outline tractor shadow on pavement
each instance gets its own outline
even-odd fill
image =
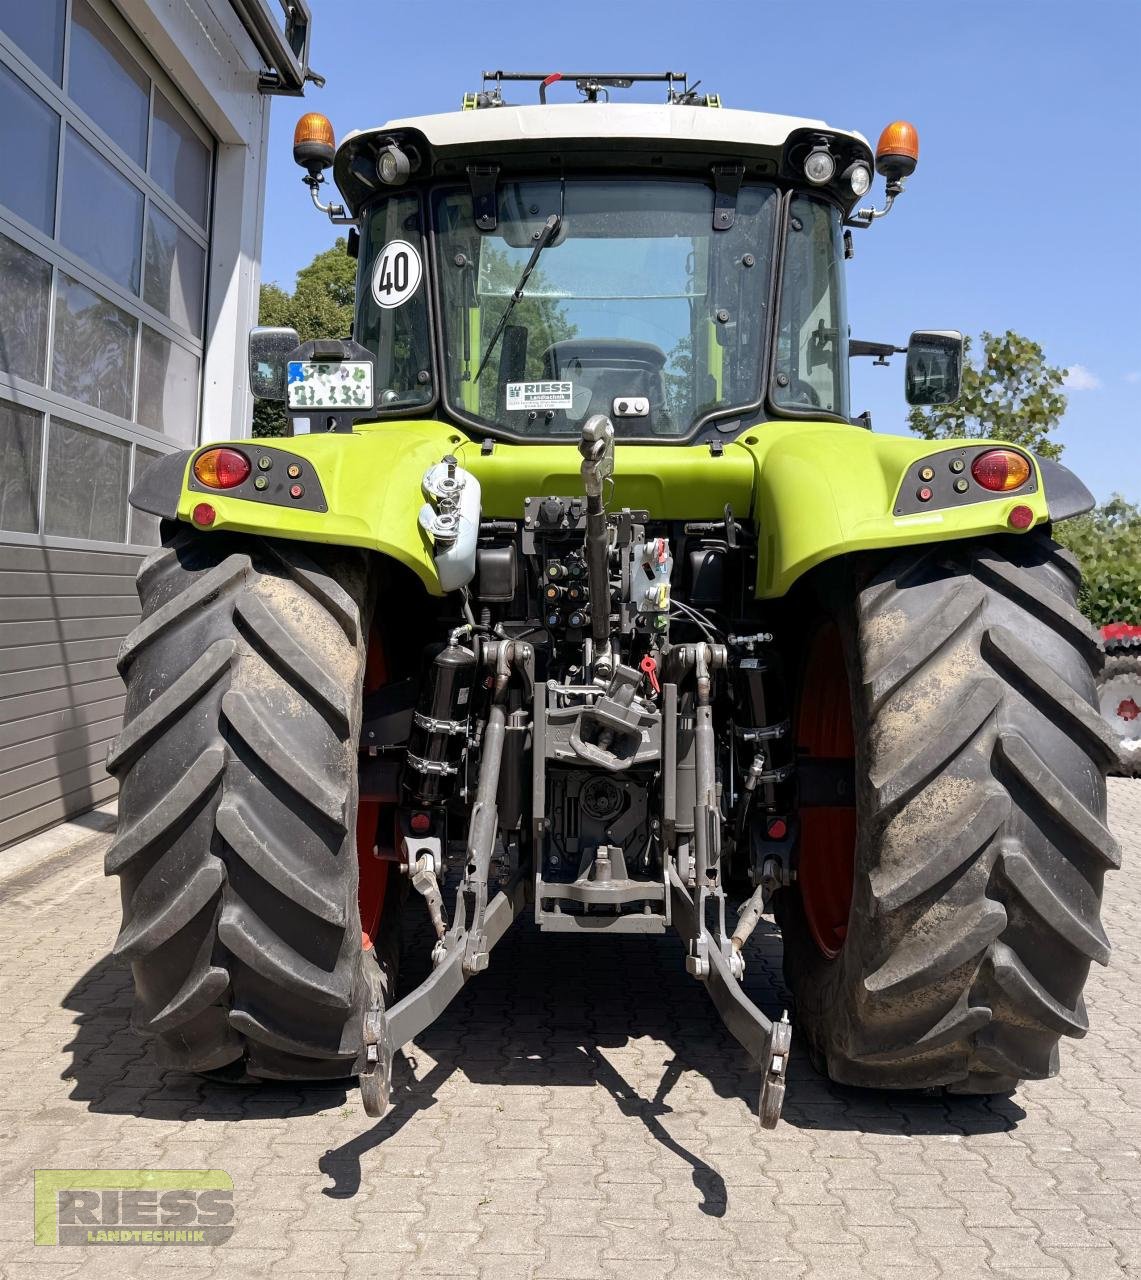
[[[197,1120],[220,1121],[310,1115],[345,1103],[348,1092],[357,1093],[352,1080],[314,1084],[269,1084],[255,1087],[239,1086],[163,1069],[155,1064],[152,1044],[134,1031],[129,1022],[134,989],[129,966],[109,955],[100,960],[77,981],[64,999],[63,1006],[74,1013],[74,1036],[62,1049],[71,1056],[60,1077],[73,1085],[69,1097],[95,1112],[133,1115],[153,1120]]]
[[[682,943],[670,933],[661,938],[539,935],[533,924],[522,918],[496,949],[489,971],[471,983],[409,1051],[432,1062],[424,1071],[397,1056],[391,1108],[383,1119],[319,1157],[319,1167],[332,1181],[325,1195],[350,1199],[361,1185],[361,1157],[431,1109],[453,1076],[491,1088],[604,1089],[616,1114],[639,1119],[653,1139],[690,1166],[703,1213],[722,1216],[728,1197],[722,1174],[681,1140],[696,1106],[691,1092],[709,1089],[726,1102],[725,1123],[756,1126],[756,1141],[765,1141],[755,1116],[759,1072],[721,1024],[704,989],[684,973]],[[131,979],[128,967],[107,956],[80,978],[64,1001],[77,1017],[63,1078],[74,1083],[70,1097],[94,1111],[137,1115],[153,1120],[233,1120],[309,1115],[345,1105],[359,1106],[353,1081],[235,1087],[157,1068],[150,1045],[130,1029]],[[1012,1130],[1026,1114],[1012,1098],[958,1098],[853,1089],[832,1084],[815,1071],[797,1040],[794,1021],[794,1049],[782,1122],[804,1129],[902,1134],[979,1134]],[[748,944],[746,986],[751,998],[772,1018],[789,1004],[781,973],[781,937],[766,919]],[[432,935],[420,902],[408,906],[400,994],[426,976]],[[502,1109],[510,1115],[510,1094],[504,1093]]]
[[[381,1122],[323,1156],[319,1166],[334,1182],[323,1193],[336,1199],[354,1196],[361,1181],[361,1158],[436,1104],[436,1095],[456,1073],[472,1083],[488,1087],[541,1086],[551,1089],[605,1089],[619,1115],[637,1117],[655,1140],[690,1166],[703,1213],[722,1217],[729,1199],[722,1174],[675,1136],[694,1107],[680,1096],[678,1087],[689,1072],[703,1078],[719,1098],[745,1104],[746,1113],[726,1107],[726,1121],[756,1126],[757,1141],[765,1141],[755,1116],[759,1073],[721,1023],[704,989],[685,974],[683,945],[672,933],[660,938],[540,935],[533,924],[522,918],[496,949],[489,970],[465,989],[442,1016],[418,1038],[410,1056],[425,1055],[433,1064],[423,1073],[399,1057],[394,1067],[392,1106]],[[799,1128],[909,1134],[980,1134],[1012,1130],[1026,1113],[1009,1098],[978,1099],[864,1090],[835,1085],[816,1072],[795,1038],[783,1121]],[[778,1017],[789,1003],[781,972],[782,939],[766,919],[748,944],[746,986],[751,997],[770,1017]],[[426,977],[431,936],[417,920],[419,902],[409,907],[399,993]]]

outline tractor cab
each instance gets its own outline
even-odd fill
[[[359,258],[355,340],[375,361],[375,416],[439,417],[475,437],[531,441],[575,440],[591,414],[607,414],[619,439],[664,443],[731,437],[767,417],[849,421],[849,343],[842,270],[853,226],[866,226],[887,209],[855,208],[872,183],[873,163],[888,179],[888,207],[914,166],[918,145],[912,126],[899,123],[886,129],[875,159],[864,137],[816,121],[723,108],[715,95],[699,95],[682,73],[637,76],[493,72],[460,112],[402,119],[348,135],[334,152],[332,129],[324,117],[307,115],[298,126],[295,150],[319,208],[359,228],[352,241]],[[665,103],[610,103],[609,92],[645,80],[665,83]],[[540,81],[538,104],[507,105],[505,82]],[[347,205],[321,205],[318,189],[330,164]],[[547,92],[560,81],[574,81],[583,102],[548,103]],[[881,356],[899,349],[889,344],[861,344]]]

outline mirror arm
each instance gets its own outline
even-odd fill
[[[893,354],[906,354],[907,348],[897,346],[891,343],[884,343],[855,339],[849,339],[849,354],[850,358],[869,357],[874,357],[873,364],[887,367]]]
[[[320,212],[325,214],[334,225],[358,225],[358,219],[347,215],[346,211],[343,205],[331,202],[327,204],[322,203],[319,196],[319,188],[324,181],[323,175],[308,175],[303,178],[304,183],[309,187],[311,198],[315,208]]]

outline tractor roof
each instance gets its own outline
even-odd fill
[[[630,103],[564,103],[544,105],[509,106],[400,118],[373,129],[353,131],[343,141],[367,135],[386,135],[410,129],[420,133],[435,152],[493,146],[499,143],[527,143],[588,140],[673,141],[699,142],[748,150],[779,151],[794,130],[810,128],[867,142],[859,133],[835,129],[819,120],[751,111],[670,104]]]
[[[832,128],[822,121],[768,113],[694,105],[635,103],[560,103],[554,104],[492,107],[396,119],[378,127],[350,132],[338,147],[335,177],[353,212],[378,190],[374,165],[377,152],[390,141],[417,153],[414,175],[463,177],[467,165],[492,163],[550,172],[553,154],[564,167],[638,167],[654,164],[708,170],[709,164],[742,163],[758,175],[796,177],[789,163],[789,153],[818,135],[826,135],[843,164],[858,158],[871,165],[871,148],[860,133]]]

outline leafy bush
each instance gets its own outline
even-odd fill
[[[1084,516],[1055,525],[1054,533],[1057,540],[1070,549],[1080,560],[1085,578],[1079,603],[1084,614],[1097,626],[1116,621],[1141,623],[1141,507],[1115,494],[1111,499]]]
[[[1048,363],[1041,345],[1011,330],[997,336],[984,330],[979,337],[980,359],[971,360],[972,340],[965,338],[962,390],[955,404],[910,410],[909,427],[916,433],[928,439],[965,438],[994,438],[1006,440],[1050,458],[1060,457],[1064,446],[1050,438],[1065,413],[1067,398],[1063,390],[1067,369]]]

